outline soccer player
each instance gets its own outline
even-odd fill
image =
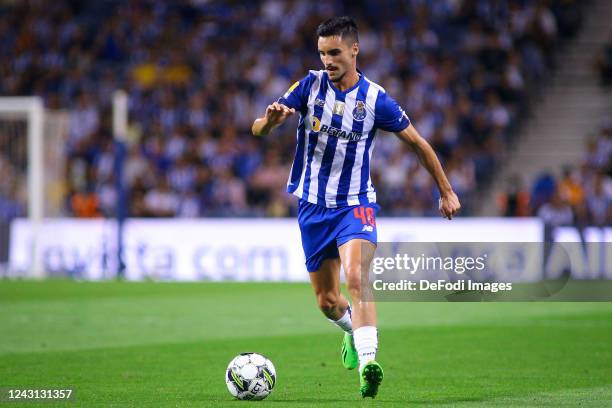
[[[360,389],[362,397],[375,397],[383,378],[383,369],[375,360],[378,345],[375,302],[362,297],[362,270],[367,274],[377,244],[376,214],[379,208],[376,203],[376,192],[370,177],[370,161],[378,129],[394,133],[410,146],[434,179],[440,192],[439,207],[441,214],[449,219],[460,209],[460,204],[431,146],[421,137],[399,105],[378,85],[367,78],[356,66],[356,58],[359,52],[357,24],[349,17],[336,17],[321,23],[317,29],[318,51],[325,70],[309,71],[308,75],[291,86],[285,94],[267,108],[264,116],[255,120],[251,132],[257,136],[266,135],[296,112],[300,113],[297,134],[297,148],[286,191],[299,197],[298,219],[306,261],[306,265],[319,307],[328,318],[345,332],[341,352],[342,363],[348,369],[359,367]],[[340,266],[345,272],[346,284],[352,303],[352,307],[340,291]]]

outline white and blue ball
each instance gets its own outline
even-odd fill
[[[263,355],[256,353],[249,352],[247,353],[242,353],[234,358],[228,365],[225,378],[228,389],[231,394],[238,399],[243,400],[261,400],[265,398],[270,394],[276,383],[276,371],[272,362]]]

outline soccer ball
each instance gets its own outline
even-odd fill
[[[276,382],[276,372],[273,363],[263,355],[250,352],[242,353],[231,360],[227,368],[225,378],[228,389],[231,394],[238,399],[243,400],[261,400],[267,397],[271,392]]]

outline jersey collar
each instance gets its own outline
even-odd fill
[[[328,75],[325,73],[328,83],[331,88],[336,94],[340,94],[344,95],[347,94],[357,88],[363,81],[365,76],[364,75],[358,68],[357,70],[357,74],[358,72],[359,77],[358,81],[351,87],[344,91],[340,91],[340,90],[336,88],[332,81],[330,80]]]

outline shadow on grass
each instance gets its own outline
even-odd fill
[[[436,401],[420,399],[411,399],[410,397],[389,399],[387,398],[377,398],[373,399],[356,397],[343,399],[337,398],[302,398],[298,399],[284,398],[268,400],[265,403],[272,404],[289,404],[293,403],[300,404],[313,404],[314,407],[318,404],[337,404],[341,403],[348,404],[354,404],[362,402],[376,406],[392,405],[400,407],[411,405],[442,405],[450,406],[461,403],[482,403],[487,401],[487,398],[469,398],[463,397],[442,399]]]

